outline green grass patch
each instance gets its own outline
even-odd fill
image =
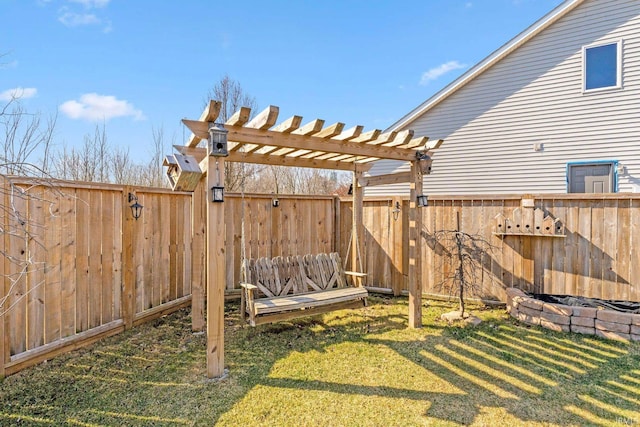
[[[371,297],[367,309],[335,312],[325,315],[251,328],[240,323],[237,305],[228,304],[226,316],[226,364],[231,374],[221,382],[205,379],[205,336],[191,333],[189,311],[183,310],[4,379],[0,384],[0,425],[161,426],[259,425],[306,426],[479,425],[490,426],[538,425],[640,425],[640,343],[622,343],[589,336],[556,333],[519,324],[499,309],[469,308],[484,321],[480,326],[448,325],[438,320],[440,315],[455,308],[449,303],[425,301],[423,329],[407,329],[408,304],[406,298]]]

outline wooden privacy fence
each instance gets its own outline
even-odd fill
[[[127,195],[135,189],[121,186],[96,184],[42,183],[23,179],[14,181],[12,186],[4,179],[0,193],[2,209],[0,244],[0,275],[3,279],[0,315],[0,375],[9,374],[65,351],[121,331],[128,327],[190,303],[191,287],[191,194],[149,189],[136,189],[139,201],[144,207],[141,219],[133,220]]]
[[[20,369],[191,303],[191,294],[204,292],[207,193],[201,184],[193,194],[109,185],[62,183],[41,185],[31,180],[17,180],[12,187],[3,181],[0,247],[0,277],[4,277],[0,329],[0,376]],[[640,194],[617,194],[609,195],[589,195],[430,197],[429,206],[420,210],[423,224],[423,294],[448,295],[452,287],[448,277],[453,267],[445,246],[433,236],[437,230],[456,230],[458,216],[461,230],[488,240],[494,248],[477,256],[476,282],[481,284],[480,298],[504,301],[504,289],[513,286],[529,291],[580,295],[610,299],[640,300]],[[346,260],[351,234],[351,201],[331,196],[278,196],[278,206],[274,206],[274,195],[225,195],[225,248],[227,267],[226,289],[233,294],[238,287],[242,257],[255,258],[337,252]],[[366,286],[397,295],[407,290],[408,252],[408,200],[399,198],[366,199],[363,214],[364,231],[360,249]],[[563,236],[543,236],[532,233],[497,234],[496,216],[535,227],[537,219],[560,220]],[[134,191],[144,208],[140,220],[132,219],[128,194]],[[203,329],[204,307],[193,305],[194,329]],[[348,269],[360,270],[360,266],[347,265]]]
[[[630,194],[558,195],[512,196],[434,196],[429,199],[429,206],[421,209],[423,226],[423,293],[442,296],[450,294],[452,261],[447,255],[448,249],[435,239],[435,232],[441,230],[455,230],[460,217],[460,230],[483,238],[494,247],[475,259],[477,265],[475,281],[481,285],[478,298],[505,301],[504,288],[515,287],[534,292],[579,295],[598,298],[640,301],[640,195]],[[397,213],[397,220],[392,219],[397,199],[369,199],[364,206],[364,271],[368,272],[367,285],[384,288],[397,294],[406,290],[407,252],[407,201],[400,201],[401,212]],[[551,220],[558,219],[563,229],[561,237],[527,230],[527,224],[533,229],[538,214]],[[515,209],[519,209],[521,231],[499,236],[495,218],[499,215],[513,219]],[[344,231],[350,228],[350,204],[343,201],[340,227]],[[343,234],[340,248],[345,248],[347,240]]]

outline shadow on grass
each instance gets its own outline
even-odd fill
[[[407,299],[372,298],[368,308],[252,328],[242,325],[233,304],[226,309],[226,361],[231,376],[219,382],[205,381],[205,336],[191,334],[188,312],[177,313],[8,378],[0,384],[0,425],[142,425],[285,424],[293,418],[301,424],[326,425],[374,425],[439,423],[508,425],[514,423],[593,424],[637,423],[640,406],[640,352],[637,343],[631,345],[582,336],[559,334],[519,325],[497,310],[477,313],[486,321],[478,327],[451,327],[434,320],[452,307],[438,302],[425,310],[425,328],[418,330],[407,330]]]

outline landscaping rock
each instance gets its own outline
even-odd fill
[[[541,321],[542,320],[560,325],[568,325],[571,323],[570,320],[570,316],[566,315],[555,314],[548,312],[543,311],[540,314]]]
[[[608,331],[614,333],[630,334],[630,324],[622,324],[613,322],[609,322],[603,321],[599,319],[595,319],[595,326],[596,330],[604,331]]]
[[[596,331],[594,327],[590,327],[575,325],[572,324],[570,327],[571,332],[590,335],[595,335]]]
[[[635,325],[631,325],[630,328],[630,333],[633,335],[640,335],[640,326]]]
[[[631,324],[633,325],[640,326],[640,314],[633,314]]]
[[[595,326],[595,319],[591,317],[580,317],[572,316],[571,319],[571,325],[574,326],[572,325],[583,327],[589,327],[593,329]]]
[[[631,335],[629,334],[617,332],[607,331],[596,329],[596,335],[604,338],[623,341],[628,341],[631,339]]]
[[[566,316],[571,316],[573,313],[573,307],[567,305],[557,304],[543,303],[543,312],[546,312],[559,315]]]
[[[544,327],[544,328],[559,332],[569,332],[571,327],[567,324],[557,324],[542,318],[540,320],[540,326]]]
[[[522,312],[518,312],[517,319],[528,324],[533,325],[540,325],[540,317],[536,315],[537,316],[532,316]]]
[[[618,323],[619,324],[630,325],[634,316],[633,314],[629,313],[624,313],[608,310],[598,310],[596,318],[603,321],[608,322]]]
[[[596,308],[588,307],[572,307],[573,311],[573,316],[582,317],[595,318],[598,310]]]
[[[534,310],[542,311],[544,303],[543,301],[531,298],[527,298],[525,299],[519,303],[519,308],[520,310],[523,306],[524,307]]]
[[[542,311],[529,308],[522,305],[521,304],[518,308],[518,311],[527,315],[533,316],[535,317],[539,317],[542,312]]]

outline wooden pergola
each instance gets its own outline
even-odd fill
[[[259,164],[353,171],[353,222],[352,247],[357,248],[362,232],[363,187],[408,181],[410,188],[409,233],[409,327],[416,328],[421,326],[421,241],[419,237],[421,219],[416,202],[417,195],[422,193],[423,181],[423,168],[430,163],[430,151],[439,147],[443,140],[429,141],[427,137],[414,138],[412,131],[382,133],[379,129],[365,132],[360,125],[345,130],[343,122],[324,127],[324,120],[316,119],[302,126],[302,117],[294,116],[276,125],[279,111],[278,107],[270,106],[250,120],[250,108],[243,107],[222,125],[228,132],[228,157],[210,156],[207,149],[199,146],[200,141],[210,138],[209,128],[214,125],[220,113],[221,102],[211,100],[198,120],[182,120],[193,133],[184,146],[174,146],[181,154],[193,156],[200,164],[200,168],[206,175],[206,191],[224,182],[224,162],[242,162]],[[206,248],[207,270],[206,282],[207,374],[209,378],[221,377],[224,372],[224,297],[226,270],[224,247],[224,209],[222,203],[213,203],[206,196],[207,204],[207,231]],[[362,175],[371,168],[372,162],[383,159],[406,161],[411,163],[410,173],[366,177]],[[352,266],[359,265],[359,251],[353,250],[351,256]]]

